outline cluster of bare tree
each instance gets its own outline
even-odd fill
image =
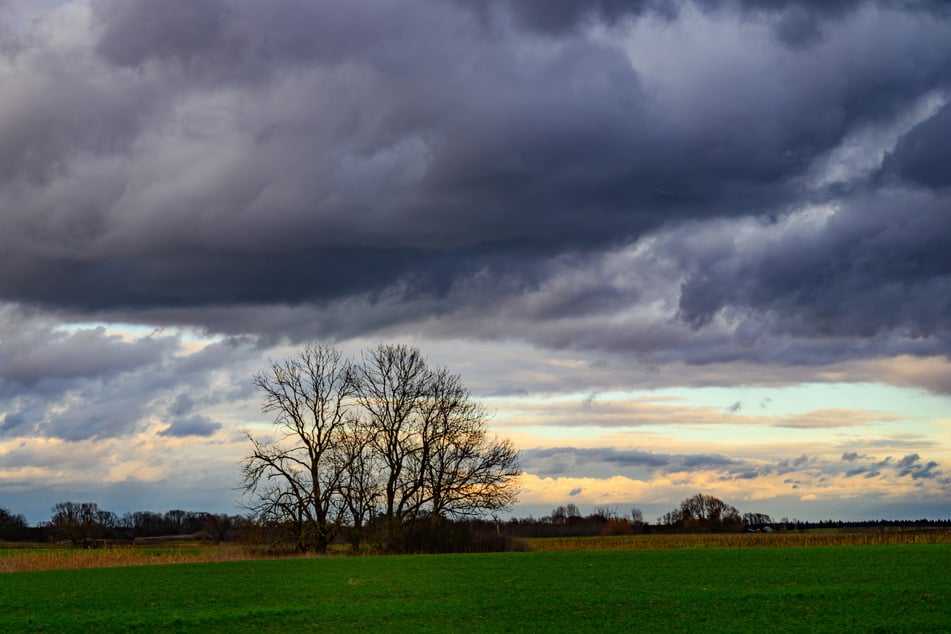
[[[643,514],[638,508],[632,508],[629,515],[621,514],[617,505],[599,505],[594,508],[594,512],[584,516],[576,504],[570,503],[554,508],[549,515],[537,519],[532,517],[524,518],[511,518],[500,529],[503,536],[518,538],[551,537],[582,537],[587,536],[640,534],[650,530],[644,523]]]
[[[686,532],[739,532],[745,529],[743,520],[738,510],[733,506],[713,496],[699,493],[684,500],[677,509],[670,511],[660,518],[659,524],[673,527]]]
[[[709,532],[739,532],[745,530],[772,530],[774,523],[770,516],[760,513],[747,513],[741,516],[736,508],[711,495],[699,493],[682,501],[678,507],[660,517],[655,525],[646,524],[642,510],[634,506],[626,515],[620,513],[617,505],[598,505],[590,515],[582,515],[578,507],[572,503],[554,508],[550,515],[538,519],[530,518],[509,520],[503,529],[503,534],[519,537],[549,537],[682,532],[688,533]]]
[[[277,437],[264,439],[248,434],[252,449],[242,464],[249,509],[259,523],[284,531],[283,539],[293,539],[298,549],[322,551],[343,532],[356,547],[368,537],[383,551],[405,550],[414,534],[436,530],[441,523],[507,508],[515,501],[519,471],[518,453],[510,442],[491,437],[486,432],[487,412],[473,400],[457,374],[430,366],[416,348],[399,345],[381,345],[362,354],[358,362],[347,359],[333,347],[307,346],[295,357],[273,364],[253,380],[264,396],[263,412],[273,414]]]

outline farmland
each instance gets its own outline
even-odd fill
[[[291,630],[447,632],[452,631],[487,632],[676,631],[943,631],[951,620],[951,544],[912,544],[826,547],[714,548],[583,550],[467,555],[293,558],[0,574],[0,631],[286,631]]]
[[[18,545],[14,547],[0,547],[0,573],[119,567],[192,563],[203,563],[254,559],[262,558],[257,552],[242,546],[228,544],[216,545],[184,544],[183,545],[152,547],[112,547],[93,549],[83,549],[38,545]]]
[[[672,534],[621,535],[592,537],[571,537],[537,538],[528,540],[531,551],[621,550],[639,549],[644,550],[670,549],[825,546],[892,545],[929,544],[951,544],[951,529],[938,528],[921,530],[839,530],[833,529],[766,533]]]

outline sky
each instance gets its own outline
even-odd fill
[[[649,522],[698,492],[715,495],[742,511],[806,520],[951,518],[951,8],[939,1],[561,0],[202,0],[0,0],[0,505],[40,523],[57,501],[92,501],[113,512],[174,509],[241,513],[239,461],[249,448],[244,431],[266,435],[270,424],[251,382],[254,373],[315,341],[355,355],[380,343],[408,343],[456,373],[492,414],[488,427],[522,450],[521,498],[511,514],[543,516],[556,506],[640,508]]]

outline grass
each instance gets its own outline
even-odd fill
[[[534,632],[728,631],[813,632],[948,632],[951,609],[951,544],[778,548],[584,551],[466,555],[288,559],[0,574],[0,632],[191,632],[277,631]]]

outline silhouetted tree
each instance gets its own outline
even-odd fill
[[[253,383],[264,395],[263,412],[275,414],[274,425],[282,436],[274,441],[261,441],[248,434],[253,450],[244,460],[244,489],[254,497],[251,509],[260,521],[290,528],[299,550],[312,549],[323,552],[338,533],[346,506],[342,496],[351,457],[345,449],[353,419],[350,412],[354,404],[355,384],[351,366],[335,348],[306,346],[295,358],[272,364],[268,372],[257,374]]]
[[[400,345],[381,345],[364,354],[357,373],[359,378],[359,401],[365,411],[364,428],[372,459],[380,464],[381,474],[378,488],[383,503],[378,521],[383,527],[387,549],[396,549],[402,531],[424,520],[430,523],[503,509],[515,501],[516,490],[515,479],[519,473],[518,454],[510,442],[489,437],[485,430],[487,415],[484,409],[474,402],[458,376],[443,368],[430,368],[418,349]]]
[[[597,505],[595,508],[594,515],[604,520],[613,520],[618,518],[618,509],[617,505]]]
[[[253,450],[244,462],[245,491],[253,498],[251,507],[259,521],[292,530],[299,548],[324,550],[346,523],[351,542],[358,545],[366,528],[379,532],[386,550],[397,550],[409,543],[404,540],[420,522],[426,523],[425,535],[448,521],[502,509],[515,502],[518,453],[509,442],[489,437],[485,429],[487,415],[464,388],[459,377],[443,369],[430,368],[417,349],[398,345],[381,345],[363,354],[361,364],[353,365],[334,349],[308,346],[295,359],[273,364],[269,372],[256,376],[255,385],[265,394],[264,411],[276,414],[274,425],[283,435],[275,441],[261,441],[248,434]]]
[[[581,518],[581,513],[577,506],[572,503],[559,506],[553,509],[549,517],[549,522],[556,524],[566,524]]]
[[[636,507],[633,507],[630,514],[632,523],[636,525],[644,525],[644,516],[642,510]]]
[[[3,507],[0,507],[0,540],[13,541],[17,541],[27,539],[30,533],[28,525],[23,515],[15,514],[11,511]]]
[[[751,529],[760,529],[772,525],[773,521],[769,515],[761,513],[748,513],[743,514],[742,521],[745,527]]]
[[[55,505],[52,509],[53,514],[48,528],[55,539],[67,539],[77,546],[87,548],[94,545],[95,541],[104,538],[106,530],[115,526],[117,522],[115,515],[108,511],[101,510],[96,503],[85,502],[81,503],[67,502],[62,502]]]
[[[742,521],[738,509],[712,496],[699,493],[683,501],[679,508],[665,515],[666,523],[672,524],[682,530],[698,532],[733,532],[742,530]]]

